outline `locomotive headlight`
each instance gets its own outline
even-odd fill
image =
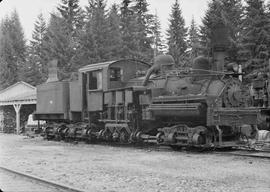
[[[230,71],[234,71],[232,72],[238,73],[239,69],[239,65],[235,63],[229,63],[227,66],[227,70]]]
[[[238,64],[234,64],[233,67],[233,71],[237,73],[239,69],[239,68]]]

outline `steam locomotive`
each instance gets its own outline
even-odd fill
[[[259,110],[250,106],[250,96],[238,78],[236,71],[219,71],[220,66],[216,66],[216,70],[212,70],[210,63],[206,58],[200,57],[195,60],[192,68],[176,69],[173,58],[169,55],[161,55],[156,57],[153,66],[141,61],[133,60],[120,60],[88,65],[79,70],[78,80],[62,81],[57,80],[56,61],[52,61],[49,77],[47,82],[37,87],[37,110],[34,115],[35,119],[48,121],[45,130],[45,134],[48,139],[79,139],[88,141],[101,140],[125,143],[132,142],[153,142],[174,147],[190,146],[199,147],[229,147],[243,145],[245,138],[250,138],[256,136]],[[219,53],[218,58],[223,58]],[[216,60],[219,65],[221,60]]]
[[[59,81],[57,77],[57,61],[52,61],[47,82],[37,87],[37,110],[34,115],[35,119],[48,121],[44,133],[47,139],[82,140],[89,142],[101,140],[105,141],[125,143],[134,142],[151,142],[176,148],[186,146],[207,148],[212,147],[220,148],[246,145],[245,141],[256,136],[258,129],[260,109],[252,106],[252,95],[239,79],[240,74],[235,64],[228,65],[225,69],[226,46],[223,42],[224,38],[216,37],[217,41],[213,46],[213,53],[211,61],[201,56],[194,60],[191,68],[177,68],[173,58],[169,55],[159,55],[154,60],[154,65],[136,60],[119,60],[87,65],[78,70],[78,78],[73,78],[69,81]]]

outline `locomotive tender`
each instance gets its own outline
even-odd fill
[[[224,51],[220,50],[215,53],[212,65],[205,57],[199,57],[194,60],[192,68],[177,69],[173,59],[170,55],[161,55],[156,57],[153,66],[141,61],[131,60],[120,60],[88,65],[78,70],[78,78],[70,81],[58,81],[56,68],[52,67],[47,82],[37,87],[37,110],[34,117],[39,120],[44,120],[48,122],[45,131],[46,138],[65,139],[82,139],[87,141],[100,140],[119,142],[123,143],[144,141],[167,145],[174,147],[190,146],[199,147],[230,147],[243,145],[243,138],[255,137],[257,130],[259,110],[249,106],[250,97],[243,88],[237,74],[232,71],[224,72]],[[57,62],[53,61],[51,66],[56,66]],[[242,126],[247,124],[251,126]]]

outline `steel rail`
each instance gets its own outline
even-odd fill
[[[94,145],[107,146],[117,147],[121,148],[121,147],[133,149],[137,149],[154,151],[173,152],[186,152],[191,155],[194,151],[194,154],[202,153],[203,154],[212,154],[225,155],[249,157],[253,158],[270,159],[270,151],[266,150],[240,149],[234,149],[225,151],[221,151],[210,149],[205,149],[207,150],[201,149],[191,149],[193,148],[187,149],[182,149],[176,150],[171,148],[171,147],[164,145],[154,145],[146,143],[142,143],[138,145],[129,144],[111,143],[109,143],[111,144],[99,142],[101,143],[97,143]]]
[[[34,181],[36,183],[44,184],[48,186],[48,187],[52,187],[58,189],[56,190],[60,190],[68,192],[84,192],[86,191],[69,186],[61,184],[47,180],[31,175],[20,172],[16,170],[17,171],[4,167],[0,166],[0,170],[2,170],[6,172],[8,172],[14,175],[17,175],[23,178]]]
[[[266,159],[270,159],[270,155],[264,155],[263,152],[258,151],[255,153],[256,152],[242,153],[244,152],[240,150],[240,151],[224,152],[214,152],[213,154],[225,155],[238,156],[246,157],[255,158]],[[268,153],[270,152],[266,152],[266,154]]]

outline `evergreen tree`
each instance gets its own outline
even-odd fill
[[[9,86],[14,83],[22,79],[23,75],[20,71],[23,67],[25,63],[26,43],[22,27],[16,10],[9,16],[11,17],[7,17],[0,23],[0,60],[2,61],[0,64],[0,68],[4,69],[1,75],[7,78],[1,78],[2,80],[0,84],[3,87]]]
[[[202,50],[201,50],[204,55],[207,56],[212,56],[212,40],[213,34],[215,29],[218,24],[224,24],[224,22],[222,18],[222,5],[220,0],[213,0],[208,4],[208,8],[204,17],[202,20],[202,25],[200,28],[200,42]]]
[[[68,78],[71,73],[75,70],[75,66],[73,69],[74,59],[76,55],[76,48],[78,48],[74,46],[73,40],[74,40],[71,33],[68,33],[65,27],[65,21],[62,17],[55,15],[52,14],[49,22],[47,31],[46,35],[45,50],[46,56],[49,60],[56,59],[58,60],[58,64],[59,72],[60,79],[67,78]]]
[[[122,48],[121,53],[122,58],[141,58],[141,56],[139,53],[139,42],[137,38],[136,33],[138,30],[137,22],[136,21],[136,17],[134,17],[134,12],[132,8],[131,7],[131,0],[123,0],[121,4],[120,11],[121,11],[120,18],[121,23],[120,24],[122,36],[123,44]]]
[[[26,81],[34,85],[39,84],[43,82],[47,79],[47,64],[49,61],[47,57],[46,59],[45,52],[45,48],[46,34],[47,30],[46,23],[42,14],[39,14],[37,19],[34,25],[34,29],[30,43],[28,54],[28,59],[26,63],[28,65],[27,69],[28,73],[30,73],[33,75],[27,75],[30,79]]]
[[[83,28],[83,12],[79,5],[79,0],[62,0],[60,5],[56,8],[60,12],[52,15],[51,16],[46,35],[46,44],[45,42],[46,50],[46,57],[50,60],[54,58],[58,60],[58,65],[60,73],[60,78],[68,78],[72,72],[76,71],[80,66],[81,63],[79,59],[79,40],[82,28]]]
[[[108,21],[108,31],[110,39],[109,37],[108,41],[108,58],[111,60],[118,59],[122,56],[121,55],[122,39],[120,25],[120,17],[118,13],[118,9],[116,4],[113,4],[111,8],[107,19]]]
[[[27,53],[27,57],[25,62],[25,66],[22,68],[21,73],[25,74],[24,75],[22,78],[22,80],[34,86],[38,85],[42,83],[47,79],[45,75],[40,71],[39,61],[37,57],[31,54],[31,52],[28,48]]]
[[[83,66],[88,64],[95,63],[99,61],[97,57],[97,46],[92,29],[92,26],[88,24],[85,27],[85,28],[81,33],[79,41],[79,45],[80,45],[78,49],[78,57],[80,61],[80,65]]]
[[[200,49],[199,35],[198,28],[195,22],[194,18],[193,16],[191,23],[188,33],[188,45],[190,57],[192,60],[199,55]]]
[[[226,57],[227,62],[236,62],[238,59],[238,55],[240,36],[241,25],[243,14],[243,9],[242,5],[241,0],[213,0],[208,4],[208,9],[205,16],[202,21],[202,25],[200,29],[200,42],[202,47],[203,53],[207,56],[212,56],[212,49],[214,44],[222,42],[226,47],[227,55],[227,59]],[[212,38],[217,35],[215,34],[220,26],[224,26],[226,31],[222,35],[225,37],[215,37],[219,39]],[[218,42],[212,42],[214,41],[220,41]]]
[[[93,37],[95,40],[95,42],[97,50],[96,61],[99,62],[103,61],[108,60],[108,42],[110,37],[109,34],[109,30],[106,13],[105,7],[106,5],[104,0],[92,0],[90,1],[87,9],[89,17],[87,22],[88,22],[90,29],[91,27]]]
[[[40,57],[42,57],[42,46],[43,46],[46,33],[46,23],[42,14],[39,14],[37,19],[34,25],[34,30],[32,36],[32,41],[31,39],[30,44],[33,54],[34,54]]]
[[[270,26],[270,22],[267,16],[263,1],[261,0],[246,0],[247,5],[245,8],[246,15],[243,22],[242,29],[242,49],[240,52],[240,56],[247,58],[247,61],[245,62],[244,69],[247,74],[251,72],[256,73],[261,70],[264,71],[267,65],[267,59],[269,58]]]
[[[78,56],[82,66],[90,63],[95,63],[99,61],[97,50],[97,45],[96,41],[93,27],[94,23],[93,20],[95,13],[94,9],[96,8],[96,0],[90,0],[88,5],[86,8],[86,15],[85,24],[82,31],[81,30],[79,41],[79,54]]]
[[[161,25],[158,17],[157,14],[153,16],[153,21],[152,19],[150,30],[151,28],[151,33],[150,37],[152,37],[154,44],[153,42],[154,52],[154,57],[158,55],[163,53],[165,48],[164,42],[163,42],[162,38],[161,29]]]
[[[149,13],[148,7],[149,5],[146,0],[135,0],[135,5],[133,8],[134,16],[136,17],[137,29],[136,34],[135,32],[136,37],[135,37],[138,41],[140,55],[143,57],[140,59],[146,60],[153,55],[152,50],[151,44],[153,44],[153,38],[150,36],[152,32],[151,31],[151,22],[153,22],[153,15]]]
[[[241,0],[222,0],[222,18],[225,25],[228,30],[228,36],[229,44],[227,49],[228,55],[227,61],[231,62],[235,62],[239,59],[238,56],[238,52],[240,48],[239,44],[240,44],[241,27],[243,19],[243,6]]]
[[[176,0],[172,7],[172,10],[169,21],[169,28],[167,32],[168,34],[168,38],[169,54],[171,54],[174,58],[177,65],[180,65],[182,58],[186,51],[187,47],[186,39],[187,35],[187,28],[185,27],[185,23],[180,6],[179,2]]]
[[[16,58],[13,57],[13,53],[15,53],[14,48],[13,50],[12,40],[8,32],[10,28],[11,22],[10,24],[10,20],[7,16],[1,23],[0,28],[0,77],[0,87],[3,88],[7,87],[12,84],[18,81],[18,68]]]
[[[83,24],[83,12],[79,5],[79,0],[61,0],[61,4],[57,7],[57,9],[60,13],[65,22],[65,26],[67,29],[68,33],[72,33],[73,38],[75,35],[76,37],[76,32],[82,28]]]
[[[0,90],[1,90],[15,83],[17,81],[14,79],[14,75],[13,71],[14,69],[8,64],[4,58],[0,56]]]

